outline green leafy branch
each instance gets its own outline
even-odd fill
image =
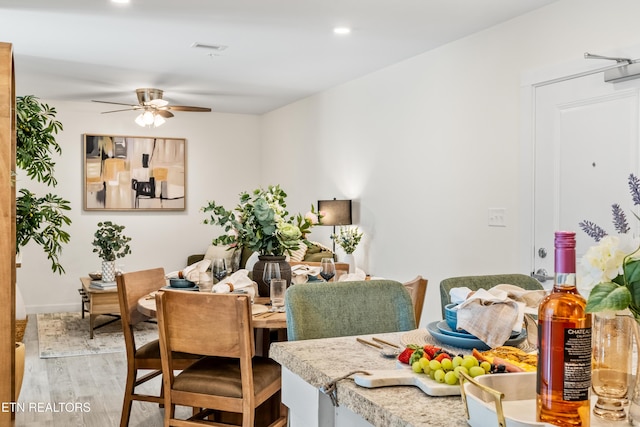
[[[70,239],[70,234],[63,229],[63,225],[69,226],[72,222],[63,212],[71,210],[69,202],[53,194],[48,194],[43,197],[38,197],[33,193],[25,189],[19,190],[20,195],[16,200],[16,241],[17,247],[23,247],[32,239],[43,248],[51,264],[52,271],[62,274],[66,271],[59,262],[59,256],[62,252],[62,243],[68,243]]]
[[[616,277],[613,281],[600,283],[593,287],[589,296],[586,308],[587,312],[612,311],[623,310],[627,308],[632,312],[635,318],[640,320],[640,260],[631,258],[640,250],[640,248],[625,257],[623,263],[623,274]]]

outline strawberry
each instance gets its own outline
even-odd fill
[[[409,344],[398,357],[398,359],[401,363],[410,364],[410,360],[413,354],[416,350],[421,348],[420,346],[412,344]]]
[[[433,359],[437,352],[442,350],[440,349],[442,348],[428,344],[423,347],[424,353],[428,355],[430,359]]]
[[[408,364],[410,359],[412,355],[415,350],[409,347],[402,351],[398,357],[398,359],[401,363]]]

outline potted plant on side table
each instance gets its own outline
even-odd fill
[[[97,223],[99,228],[94,234],[94,239],[92,243],[94,247],[93,252],[98,254],[99,258],[102,259],[102,282],[106,283],[115,281],[115,259],[122,258],[128,254],[132,254],[129,244],[131,238],[124,235],[123,232],[125,226],[115,224],[110,221],[106,221]]]

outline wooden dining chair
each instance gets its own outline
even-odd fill
[[[428,281],[428,280],[423,278],[420,274],[417,277],[409,281],[403,283],[406,289],[408,290],[412,300],[415,314],[416,323],[419,327]]]
[[[214,410],[241,414],[242,427],[253,427],[256,419],[256,409],[269,400],[277,399],[278,404],[269,421],[269,427],[279,427],[287,424],[286,409],[280,403],[281,369],[279,364],[268,358],[255,356],[250,299],[247,295],[235,294],[200,294],[193,292],[160,291],[156,295],[156,302],[160,335],[165,401],[165,426],[200,426],[207,422],[214,422],[217,427],[227,425],[216,419],[206,420]],[[175,351],[203,355],[202,359],[176,374]],[[187,420],[175,419],[175,405],[197,408],[206,408]]]
[[[412,330],[416,328],[415,316],[412,301],[408,291],[401,283],[391,280],[372,280],[370,281],[350,281],[331,283],[309,283],[290,286],[285,295],[285,302],[287,321],[287,336],[289,341],[322,338],[369,334]]]
[[[137,392],[135,388],[162,374],[162,367],[158,338],[137,348],[134,331],[135,326],[141,322],[149,320],[149,318],[138,311],[137,304],[139,299],[161,288],[166,285],[165,274],[163,267],[135,272],[125,273],[116,277],[117,286],[127,361],[127,372],[120,426],[128,427],[133,400],[164,404],[162,385],[158,395],[153,395]],[[174,356],[176,369],[183,369],[195,362],[200,357],[189,354],[179,354]],[[141,370],[147,370],[151,371],[138,378]]]

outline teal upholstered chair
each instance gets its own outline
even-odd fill
[[[442,317],[445,318],[444,307],[451,302],[449,293],[452,288],[462,287],[466,287],[472,290],[483,289],[489,289],[500,284],[509,284],[521,287],[527,290],[541,290],[545,288],[535,279],[529,276],[522,274],[504,274],[502,275],[491,275],[473,276],[455,277],[442,280],[440,284],[440,290]]]
[[[411,296],[400,282],[389,280],[373,280],[371,281],[357,281],[309,283],[294,285],[289,288],[285,295],[288,340],[299,340],[369,334],[412,330],[416,328],[415,316]]]

